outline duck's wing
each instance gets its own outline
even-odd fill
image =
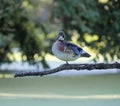
[[[66,51],[70,51],[74,53],[75,55],[79,55],[82,50],[83,49],[74,44],[69,42],[65,42],[66,47]]]
[[[65,52],[66,51],[67,52],[71,52],[75,54],[76,55],[80,55],[82,57],[90,57],[90,55],[83,50],[83,49],[76,45],[70,42],[65,42],[66,48]]]

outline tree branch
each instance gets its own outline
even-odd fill
[[[18,73],[14,75],[14,77],[18,77],[31,76],[42,76],[55,73],[65,70],[70,70],[74,69],[77,70],[85,70],[85,69],[89,70],[98,69],[114,69],[115,68],[120,69],[120,63],[116,62],[117,63],[108,64],[110,63],[105,63],[91,64],[64,64],[59,66],[59,67],[52,69],[41,71],[34,72],[30,72]]]

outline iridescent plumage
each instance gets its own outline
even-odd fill
[[[90,57],[90,55],[81,48],[74,44],[66,41],[64,40],[65,36],[65,33],[62,31],[60,31],[57,38],[56,42],[53,44],[52,49],[53,54],[58,58],[64,61],[66,61],[67,64],[69,60],[70,61],[73,61],[79,58],[80,57]]]

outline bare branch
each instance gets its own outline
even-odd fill
[[[101,69],[114,69],[115,68],[120,69],[120,63],[116,62],[117,63],[108,64],[110,63],[105,63],[91,64],[64,64],[56,68],[42,71],[32,72],[27,72],[14,74],[16,75],[13,77],[17,77],[32,76],[42,76],[55,73],[65,70],[73,70],[71,69],[80,70],[85,70],[86,68],[86,70]]]

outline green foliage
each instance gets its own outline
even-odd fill
[[[96,49],[98,52],[97,51],[97,56],[101,53],[105,58],[106,60],[107,58],[107,56],[105,55],[110,54],[110,55],[112,58],[113,59],[115,55],[119,58],[120,58],[120,17],[120,2],[117,0],[108,0],[108,3],[107,1],[102,3],[101,0],[99,0],[99,2],[96,0],[58,0],[54,0],[54,4],[55,4],[53,11],[53,17],[59,19],[63,24],[63,28],[69,36],[69,39],[72,35],[72,33],[70,32],[76,31],[78,32],[80,36],[78,40],[81,42],[85,42],[87,46],[88,46],[92,49]],[[85,33],[88,33],[92,36],[90,37],[94,36],[94,34],[98,35],[98,39],[94,41],[94,40],[90,42],[86,42],[88,41],[85,36]]]
[[[0,3],[0,39],[1,37],[0,46],[0,62],[4,62],[9,61],[8,57],[6,56],[9,50],[10,53],[11,49],[11,45],[9,45],[13,42],[14,34],[13,34],[15,30],[14,26],[18,21],[17,19],[16,22],[14,22],[15,18],[16,20],[18,16],[19,18],[20,14],[16,11],[21,11],[21,9],[17,7],[21,6],[18,4],[22,4],[17,2],[19,1],[15,0],[17,1],[13,0],[15,1],[11,0],[12,1],[6,0],[1,0]]]
[[[67,35],[70,35],[66,37],[70,39],[74,38],[73,37],[73,33],[76,33],[80,36],[75,38],[79,41],[83,44],[83,42],[90,48],[97,51],[96,53],[98,57],[100,53],[107,59],[108,54],[110,54],[113,60],[115,54],[119,59],[120,55],[120,3],[116,0],[108,0],[108,2],[99,2],[102,0],[54,0],[52,6],[47,3],[52,3],[51,0],[37,0],[36,1],[32,0],[0,0],[0,63],[7,62],[15,61],[14,52],[16,51],[21,53],[22,61],[29,61],[29,63],[31,63],[42,62],[44,67],[48,67],[48,66],[45,60],[45,56],[47,53],[51,53],[51,47],[55,39],[56,34],[57,34],[60,29],[64,29]],[[44,10],[42,9],[45,8]]]
[[[22,3],[26,0],[0,0],[0,63],[5,62],[10,62],[15,60],[15,58],[11,59],[10,58],[8,55],[9,54],[13,55],[12,54],[14,53],[13,49],[15,49],[19,52],[21,52],[23,57],[23,61],[29,61],[29,63],[35,63],[41,61],[45,64],[43,64],[44,67],[48,67],[44,58],[44,56],[41,51],[46,52],[43,50],[44,48],[42,44],[45,41],[40,40],[40,36],[36,32],[37,29],[34,22],[30,21],[30,20],[26,13],[25,8],[23,8]],[[41,58],[37,60],[35,60],[34,56],[37,52],[39,58],[41,55]],[[26,55],[26,59],[25,57]]]

